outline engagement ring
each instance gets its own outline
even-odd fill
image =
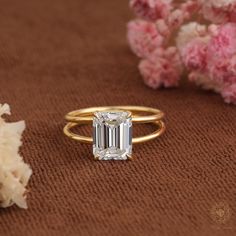
[[[68,122],[63,130],[65,135],[72,139],[85,143],[93,143],[93,153],[96,160],[126,160],[132,158],[132,144],[140,143],[151,140],[160,136],[165,130],[165,125],[163,121],[164,113],[157,109],[139,106],[108,106],[104,107],[94,107],[82,109],[70,112],[64,117]],[[154,132],[145,136],[132,138],[132,123],[151,123],[157,126],[157,130]],[[93,137],[87,137],[72,132],[71,129],[76,126],[89,124],[93,124]]]

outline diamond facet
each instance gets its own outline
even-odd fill
[[[95,157],[99,160],[125,160],[130,157],[132,153],[132,121],[129,112],[117,111],[106,111],[104,112],[97,112],[94,114],[93,125],[93,153]]]

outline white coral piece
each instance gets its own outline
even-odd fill
[[[15,204],[22,208],[27,208],[26,199],[26,186],[31,175],[32,171],[28,165],[24,163],[22,158],[18,152],[21,145],[21,136],[25,128],[25,122],[21,121],[13,123],[7,123],[2,117],[2,115],[6,114],[10,115],[10,108],[8,104],[0,105],[0,207],[7,207]]]

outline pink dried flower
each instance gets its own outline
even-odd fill
[[[229,60],[225,59],[215,58],[213,60],[213,57],[211,61],[210,59],[208,62],[208,70],[209,76],[211,79],[216,81],[222,84],[228,83],[228,82],[232,76],[232,74],[229,69],[230,64]]]
[[[221,93],[223,97],[225,102],[227,103],[231,103],[235,105],[236,105],[236,83],[234,84],[230,85],[232,86],[225,87]],[[235,80],[236,82],[236,79]]]
[[[190,18],[191,14],[195,12],[198,8],[198,4],[196,1],[192,1],[190,0],[180,4],[180,7],[172,11],[170,11],[166,18],[162,18],[158,20],[156,22],[158,30],[161,34],[167,38],[173,31],[182,25],[184,21]]]
[[[234,70],[235,62],[234,56],[236,55],[236,23],[228,23],[226,24],[221,26],[218,30],[217,34],[212,36],[212,38],[209,43],[207,53],[208,68],[211,79],[212,78],[224,83],[224,82],[228,81],[230,77],[236,75]]]
[[[207,44],[199,38],[196,38],[187,44],[186,46],[182,48],[181,53],[182,58],[184,63],[187,68],[187,69],[192,70],[204,71],[207,65],[207,59],[206,61],[207,51]]]
[[[180,9],[177,9],[171,13],[168,18],[168,23],[169,27],[173,28],[174,29],[180,26],[185,20],[186,19],[189,17],[189,13],[186,11],[184,11]]]
[[[236,55],[235,55],[230,59],[229,64],[229,69],[230,73],[233,73],[231,74],[236,75]]]
[[[139,67],[140,72],[143,77],[145,83],[149,86],[155,89],[157,88],[164,87],[168,88],[171,87],[176,87],[180,78],[180,75],[182,71],[182,68],[180,62],[180,58],[176,48],[172,47],[171,47],[166,50],[166,51],[163,49],[159,49],[148,58],[144,59],[140,62]]]
[[[213,54],[218,57],[227,57],[232,55],[236,53],[236,23],[227,23],[218,28],[218,30],[212,38],[209,44],[209,49],[208,47],[209,54]]]
[[[208,33],[212,36],[217,36],[218,34],[218,33],[220,26],[215,24],[210,24],[208,27]]]
[[[202,12],[205,19],[209,20],[214,23],[218,24],[225,23],[229,21],[234,21],[235,19],[236,0],[198,0],[200,5],[202,6]]]
[[[137,56],[144,58],[146,57],[159,47],[162,43],[163,42],[163,38],[158,32],[155,24],[153,23],[142,20],[137,20],[133,21],[128,22],[128,40],[132,50]]]
[[[172,7],[172,0],[131,0],[130,2],[130,6],[134,11],[137,16],[147,20],[154,21],[158,19],[165,18],[167,17]]]
[[[171,33],[171,31],[165,20],[161,19],[157,21],[156,20],[156,24],[158,32],[164,37],[167,38]]]
[[[167,18],[167,23],[169,27],[170,28],[171,28],[173,32],[173,30],[179,27],[183,24],[183,22],[189,19],[193,13],[197,10],[199,6],[198,7],[198,2],[189,0],[190,1],[183,2],[185,3],[180,4],[179,8],[176,9],[169,14]]]
[[[195,0],[189,0],[185,2],[183,2],[180,6],[180,8],[184,11],[188,11],[186,12],[192,13],[196,11],[199,7],[199,3]]]

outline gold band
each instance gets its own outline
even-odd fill
[[[64,134],[70,138],[84,143],[92,143],[93,141],[92,137],[88,137],[79,135],[72,132],[71,129],[76,126],[80,126],[85,124],[92,123],[94,113],[100,111],[104,111],[121,110],[131,112],[132,116],[132,122],[139,123],[151,123],[159,127],[155,132],[145,136],[137,137],[132,139],[132,143],[140,143],[148,141],[158,137],[165,131],[165,125],[163,121],[164,113],[160,110],[148,107],[138,106],[107,106],[105,107],[94,107],[76,110],[68,113],[65,117],[66,120],[69,121],[66,125],[63,130]],[[151,113],[148,115],[142,115],[142,113]]]
[[[149,123],[151,122],[160,120],[164,118],[164,113],[161,111],[157,109],[148,107],[138,106],[106,106],[104,107],[94,107],[76,110],[68,113],[65,117],[67,121],[76,123],[82,121],[88,123],[92,121],[94,112],[100,111],[113,110],[121,110],[130,111],[132,114],[132,122],[139,123]],[[141,116],[140,113],[152,113],[149,115]]]

